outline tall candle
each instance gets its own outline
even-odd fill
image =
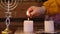
[[[33,21],[29,20],[25,20],[24,23],[24,32],[33,32]]]
[[[54,21],[52,20],[48,21],[44,21],[45,31],[47,33],[54,33]]]

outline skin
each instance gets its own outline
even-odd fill
[[[41,7],[33,6],[32,6],[28,8],[27,12],[27,16],[31,18],[34,17],[38,17],[40,15],[42,10],[41,11]]]

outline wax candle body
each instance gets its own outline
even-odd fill
[[[33,32],[33,21],[27,20],[25,20],[24,23],[24,32]]]
[[[54,33],[54,21],[52,20],[50,21],[44,21],[44,24],[45,28],[44,28],[46,33]]]

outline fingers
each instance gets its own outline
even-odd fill
[[[36,16],[37,14],[35,13],[38,13],[34,10],[35,11],[27,11],[27,13],[26,13],[28,17],[30,17],[31,18]]]
[[[27,13],[27,16],[31,18],[39,15],[39,13],[40,9],[37,7],[33,6],[28,9],[26,15]]]
[[[33,12],[33,7],[31,7],[27,10],[26,15],[31,18],[32,17],[31,13]]]
[[[31,18],[31,14],[28,10],[26,14],[26,15]]]

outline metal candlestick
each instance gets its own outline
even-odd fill
[[[3,0],[1,0],[1,1],[0,5],[2,9],[6,10],[8,12],[4,12],[6,13],[5,18],[6,16],[5,24],[6,22],[6,28],[3,32],[2,30],[2,34],[8,34],[12,31],[9,31],[10,19],[12,11],[11,13],[10,11],[16,8],[18,3],[17,4],[17,0],[13,1],[14,0],[9,1],[11,0],[4,0],[4,3]]]

